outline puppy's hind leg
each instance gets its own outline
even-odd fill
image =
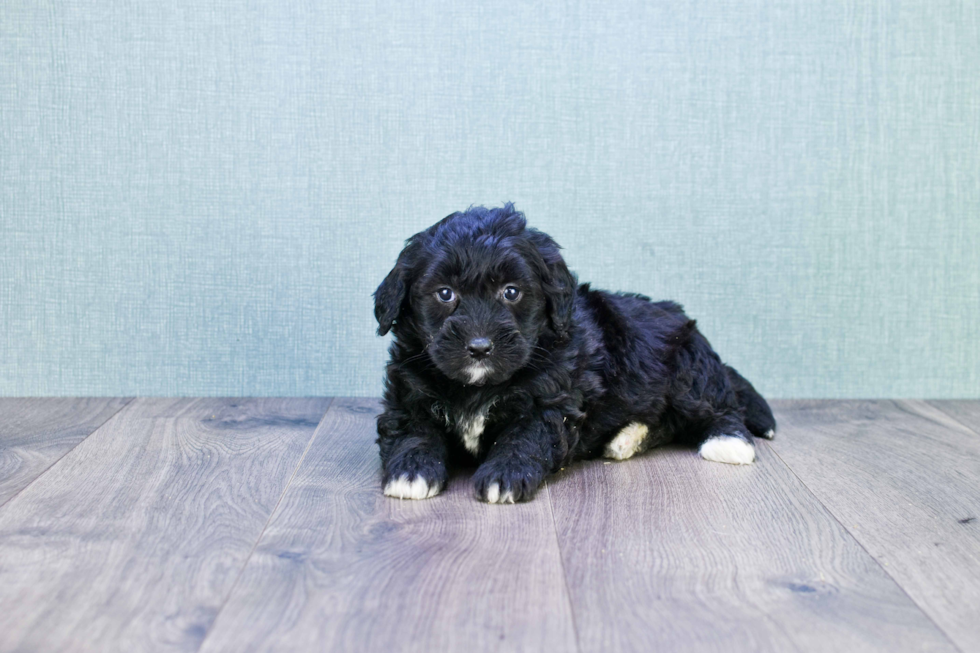
[[[604,457],[620,461],[625,460],[647,449],[650,436],[649,427],[645,424],[633,421],[619,431],[605,446],[603,454]]]
[[[738,401],[744,412],[744,422],[749,431],[756,437],[771,439],[775,436],[776,423],[770,407],[763,397],[759,394],[748,380],[743,377],[732,367],[725,365],[724,368],[737,395]]]
[[[718,420],[706,433],[706,436],[699,446],[699,453],[701,457],[709,461],[740,465],[750,464],[755,461],[755,448],[752,442],[747,427],[732,415]]]
[[[677,351],[674,363],[676,374],[672,384],[673,392],[670,401],[673,426],[684,439],[692,439],[699,444],[699,454],[707,460],[731,464],[751,464],[755,459],[755,450],[749,430],[742,418],[744,410],[739,400],[738,388],[733,385],[733,379],[747,383],[736,373],[731,375],[701,333],[695,330],[691,334],[690,340]]]
[[[634,456],[671,441],[673,438],[670,432],[664,428],[663,423],[655,422],[649,425],[640,421],[632,421],[622,428],[616,434],[604,447],[603,457],[621,461],[626,460]]]

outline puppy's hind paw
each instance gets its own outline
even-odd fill
[[[752,464],[755,459],[755,447],[743,437],[732,435],[717,435],[709,438],[702,443],[699,449],[701,457],[710,461],[739,465]]]
[[[649,428],[644,424],[637,422],[632,422],[621,430],[617,434],[605,447],[603,455],[604,457],[622,461],[629,458],[643,450],[649,435]]]
[[[406,473],[395,479],[389,480],[384,487],[383,493],[387,496],[402,499],[411,499],[418,500],[430,498],[436,496],[442,489],[441,484],[437,482],[430,484],[426,479],[421,476],[417,476],[414,480],[409,481],[409,477]]]

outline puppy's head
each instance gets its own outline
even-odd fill
[[[474,385],[503,382],[527,364],[542,335],[563,339],[569,328],[576,284],[560,254],[558,245],[547,235],[526,227],[525,217],[509,203],[498,209],[474,208],[451,215],[409,239],[396,264],[375,292],[375,312],[381,336],[392,329],[401,342],[417,345],[443,374],[460,383]]]

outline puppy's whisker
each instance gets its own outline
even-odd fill
[[[403,363],[410,363],[420,359],[427,355],[428,345],[419,353],[408,358],[403,361]],[[432,359],[429,359],[430,364]]]

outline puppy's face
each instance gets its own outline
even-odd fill
[[[380,334],[393,327],[398,338],[415,343],[443,375],[465,385],[499,384],[505,381],[528,364],[541,335],[564,327],[570,315],[574,282],[551,239],[543,234],[525,228],[523,216],[508,206],[498,210],[475,210],[453,215],[410,239],[397,264],[375,294]]]
[[[518,251],[505,245],[489,247],[472,243],[457,243],[445,257],[432,263],[413,284],[411,305],[416,318],[416,325],[428,347],[428,355],[439,370],[448,377],[465,384],[499,383],[509,378],[529,361],[534,344],[547,323],[546,306],[540,281]]]

